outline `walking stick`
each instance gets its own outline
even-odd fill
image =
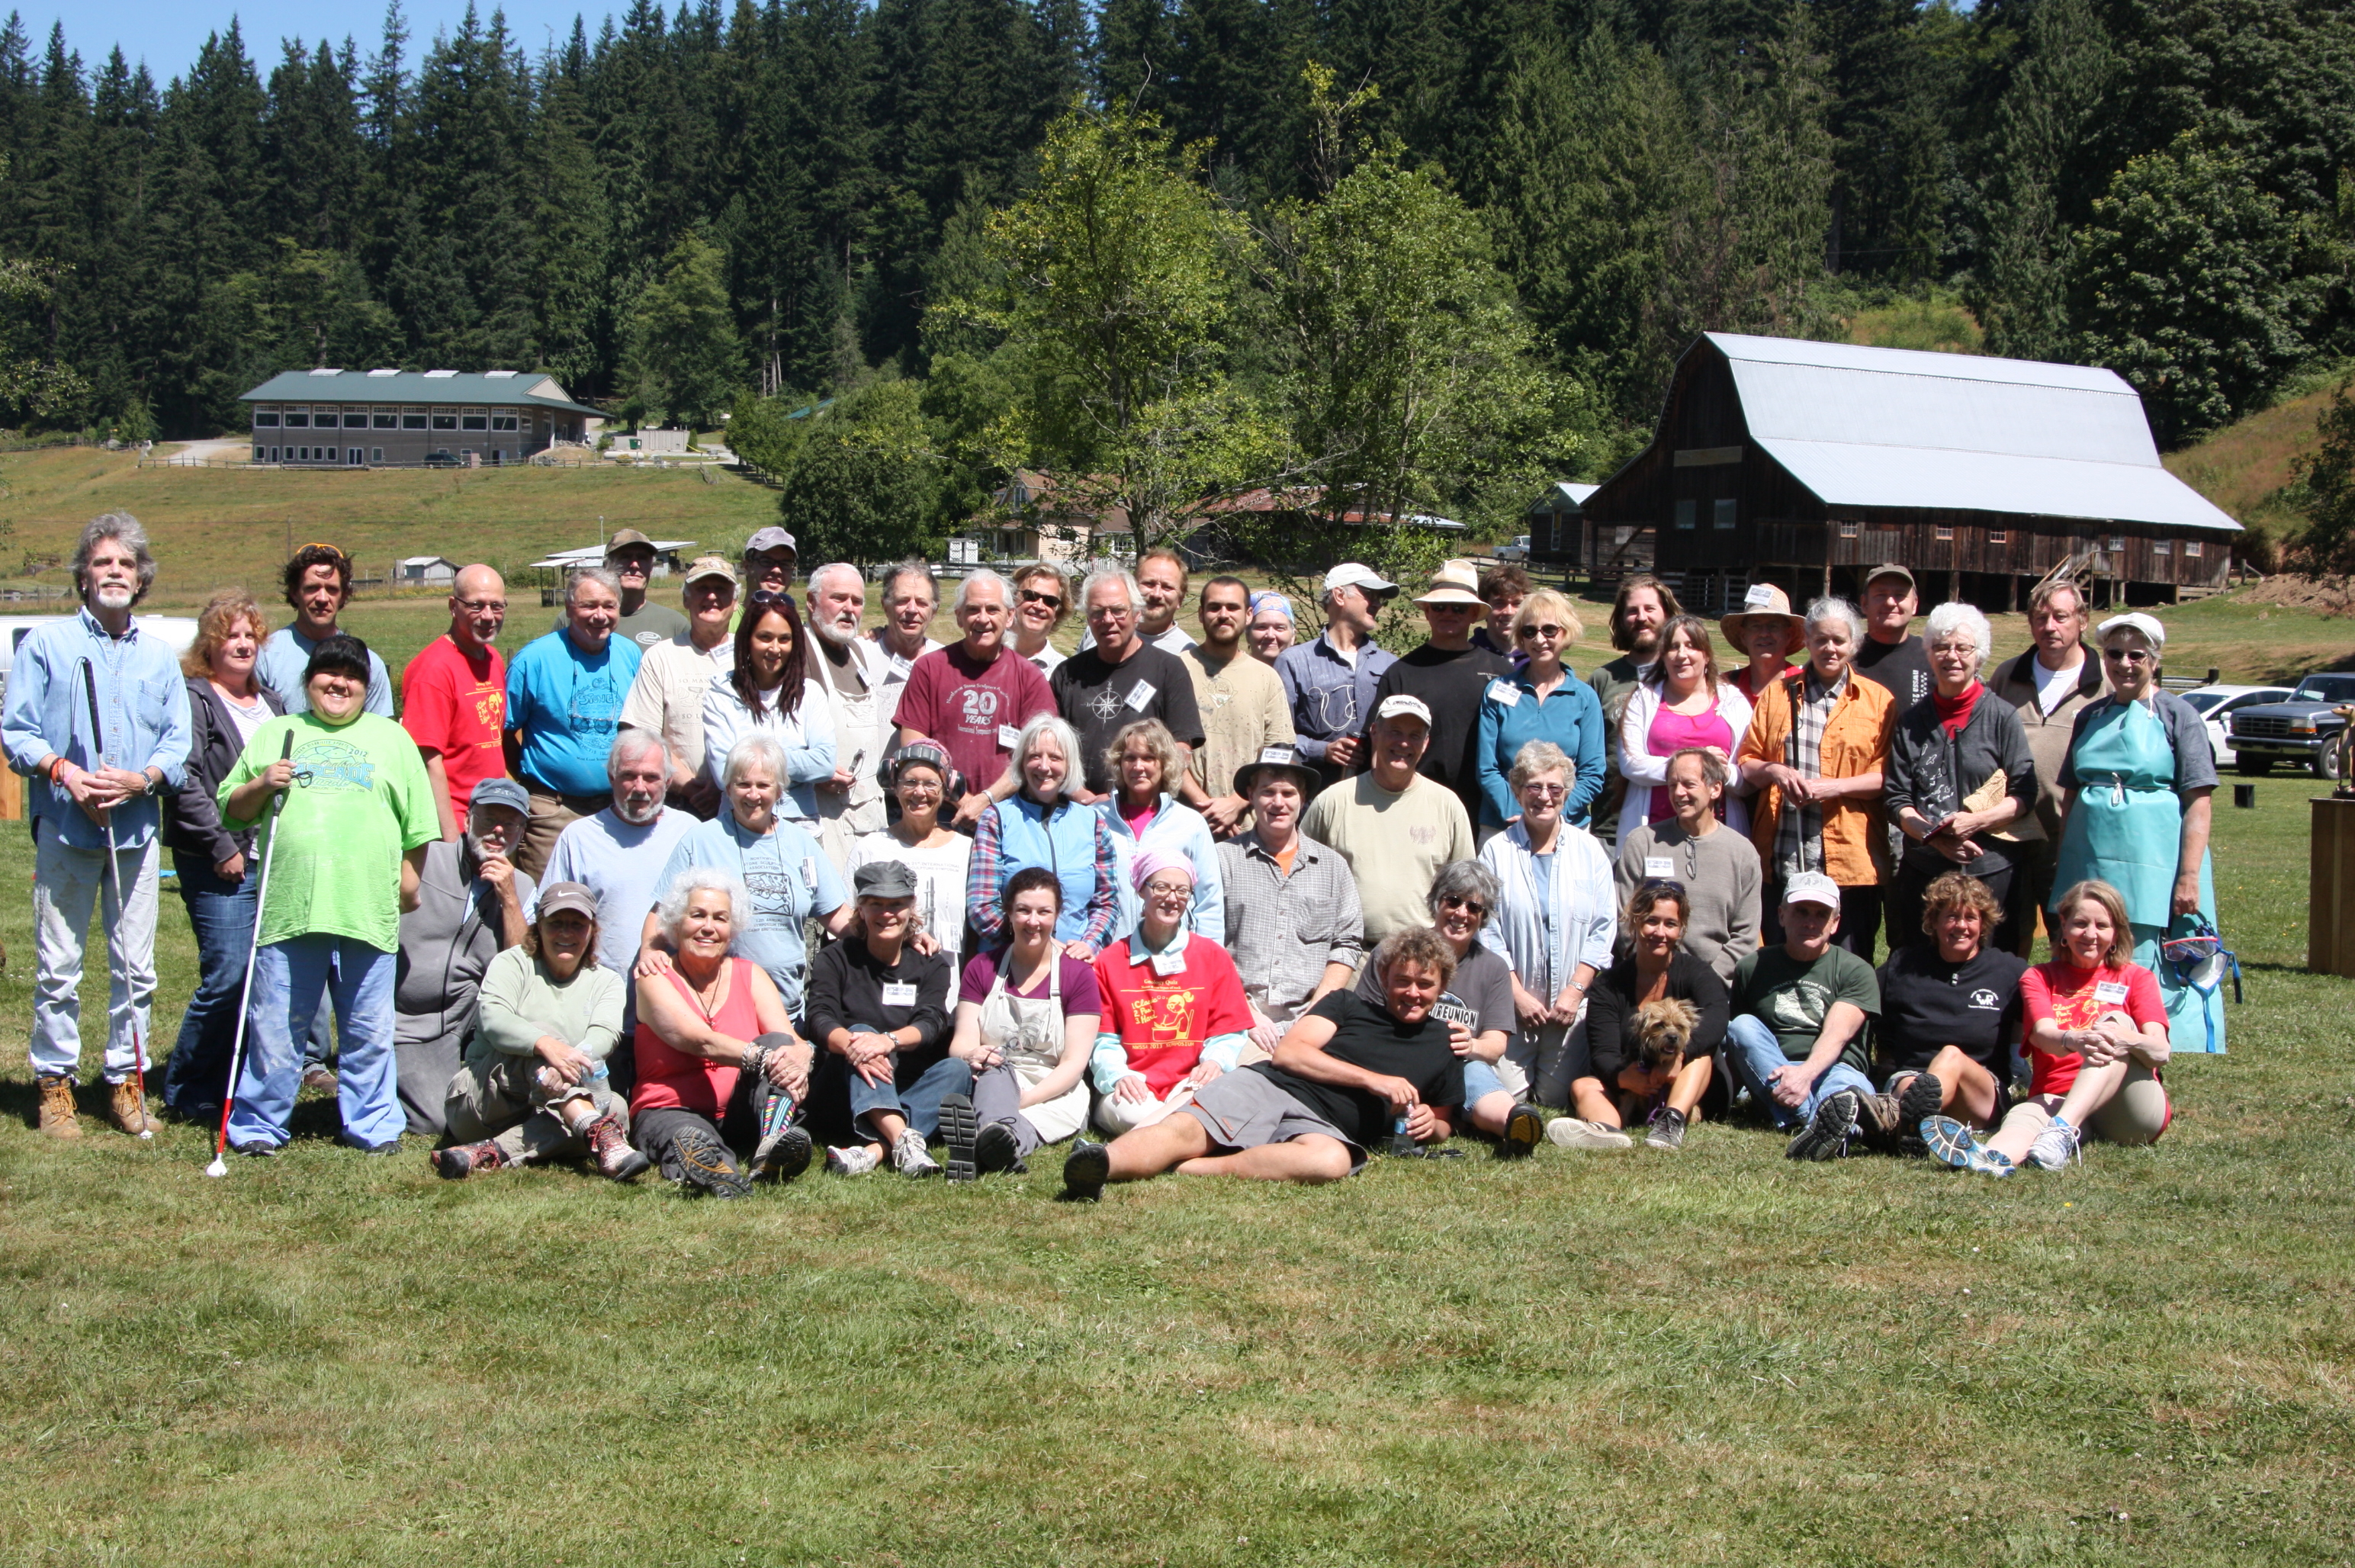
[[[147,1115],[144,1084],[145,1063],[135,997],[132,995],[135,961],[129,950],[125,937],[123,976],[133,1047],[135,1093],[141,1140],[150,1140],[154,1136]],[[114,934],[122,935],[127,911],[120,879],[120,870],[111,806],[101,819],[107,839],[107,861],[115,903]],[[91,725],[91,744],[104,760],[103,727],[97,694],[93,665],[86,659],[81,666]]]
[[[258,952],[267,891],[269,869],[277,842],[273,825],[285,799],[283,792],[275,793],[262,827],[268,837],[262,847],[252,933],[236,1025],[231,1066],[218,1131],[215,1156],[204,1171],[209,1179],[226,1176],[225,1156],[228,1128],[239,1083],[250,1007],[250,989]],[[295,733],[291,726],[285,733],[281,760],[290,758]]]

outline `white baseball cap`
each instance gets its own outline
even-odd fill
[[[1430,709],[1421,699],[1407,693],[1394,693],[1380,702],[1374,717],[1379,720],[1400,716],[1409,716],[1420,719],[1428,728],[1433,723]]]
[[[1782,903],[1811,902],[1837,911],[1842,906],[1839,885],[1829,876],[1820,872],[1801,872],[1791,877],[1786,882]]]
[[[1326,573],[1322,582],[1323,592],[1328,593],[1339,587],[1356,587],[1370,592],[1394,592],[1398,585],[1381,578],[1369,568],[1360,563],[1350,561],[1335,566]]]

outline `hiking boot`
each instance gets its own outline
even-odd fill
[[[831,1174],[846,1177],[862,1176],[871,1173],[879,1168],[882,1157],[872,1147],[863,1144],[847,1147],[828,1147],[826,1168]]]
[[[1110,1173],[1107,1146],[1082,1138],[1076,1141],[1066,1161],[1063,1174],[1066,1195],[1074,1200],[1099,1201]]]
[[[485,1141],[474,1144],[454,1146],[431,1151],[428,1157],[436,1173],[445,1180],[462,1180],[474,1173],[496,1168],[507,1163],[504,1151],[495,1142]]]
[[[1664,1106],[1649,1127],[1645,1142],[1647,1147],[1668,1151],[1678,1151],[1683,1147],[1689,1125],[1687,1114]]]
[[[306,1066],[302,1075],[298,1093],[305,1092],[326,1096],[336,1096],[339,1089],[339,1081],[335,1072],[323,1063],[314,1062]]]
[[[1003,1122],[992,1122],[979,1130],[975,1142],[973,1157],[975,1176],[1001,1171],[1019,1170],[1024,1168],[1016,1136],[1012,1128]]]
[[[1867,1149],[1882,1153],[1894,1153],[1902,1128],[1909,1124],[1902,1122],[1899,1096],[1892,1093],[1858,1094],[1857,1138]]]
[[[911,1127],[901,1132],[891,1147],[890,1157],[894,1168],[903,1176],[918,1179],[942,1175],[943,1168],[928,1154],[923,1136]]]
[[[954,1184],[975,1180],[980,1173],[977,1163],[977,1140],[981,1130],[969,1096],[954,1093],[943,1096],[940,1107],[940,1134],[947,1151],[946,1179]]]
[[[1524,1158],[1529,1155],[1545,1133],[1545,1117],[1538,1108],[1525,1102],[1515,1104],[1508,1115],[1505,1129],[1496,1149],[1500,1158]]]
[[[703,1190],[717,1199],[738,1199],[746,1196],[751,1185],[737,1167],[732,1154],[714,1134],[693,1126],[672,1138],[673,1150],[683,1189]]]
[[[1545,1125],[1545,1136],[1552,1143],[1561,1147],[1591,1150],[1631,1148],[1634,1140],[1619,1130],[1581,1118],[1563,1116],[1553,1118]]]
[[[1898,1130],[1895,1152],[1905,1157],[1925,1157],[1929,1151],[1920,1131],[1921,1124],[1940,1113],[1944,1086],[1938,1077],[1925,1072],[1913,1075],[1898,1096]]]
[[[617,1118],[608,1114],[591,1123],[583,1134],[590,1147],[592,1157],[602,1175],[615,1181],[627,1181],[643,1173],[652,1164],[646,1156],[631,1145]]]
[[[2056,1116],[2038,1136],[2025,1156],[2027,1162],[2047,1170],[2062,1170],[2073,1161],[2082,1164],[2080,1129]]]
[[[146,1111],[142,1104],[143,1096],[134,1081],[127,1079],[111,1085],[107,1119],[122,1132],[135,1136],[151,1136],[159,1125]]]
[[[45,1136],[59,1139],[79,1139],[82,1135],[78,1119],[73,1080],[62,1075],[41,1075],[37,1081],[39,1095],[38,1129]]]
[[[761,1140],[751,1158],[753,1179],[772,1179],[781,1183],[790,1181],[807,1169],[814,1151],[814,1144],[807,1131],[800,1125],[788,1125]]]
[[[1792,1139],[1785,1151],[1788,1158],[1821,1161],[1844,1157],[1848,1139],[1856,1131],[1861,1097],[1856,1091],[1841,1091],[1824,1099],[1809,1124]]]

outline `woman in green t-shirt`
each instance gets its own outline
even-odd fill
[[[235,833],[263,820],[273,795],[285,795],[258,853],[267,869],[248,1009],[248,1049],[229,1126],[229,1143],[241,1154],[273,1155],[288,1141],[287,1121],[303,1071],[298,1042],[307,1038],[324,993],[332,995],[342,1044],[338,1095],[345,1141],[373,1154],[394,1151],[407,1122],[396,1092],[394,989],[400,913],[415,907],[425,846],[439,837],[439,817],[421,755],[408,734],[393,720],[363,710],[370,670],[368,651],[358,638],[337,633],[315,645],[304,674],[309,711],[273,719],[260,727],[216,792],[225,827]]]

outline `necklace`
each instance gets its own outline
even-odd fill
[[[689,997],[702,1014],[707,1024],[715,1022],[719,994],[725,991],[729,976],[728,967],[724,958],[709,987],[698,987],[680,971],[680,976]]]

